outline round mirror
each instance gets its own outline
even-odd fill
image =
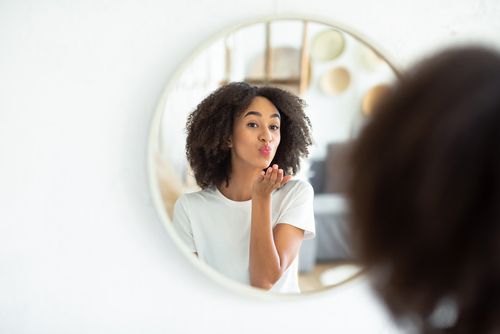
[[[307,292],[323,290],[353,279],[362,271],[351,250],[348,214],[345,199],[345,181],[349,171],[346,164],[350,143],[370,116],[373,106],[385,91],[379,87],[387,87],[399,77],[394,66],[371,45],[358,36],[337,26],[315,20],[286,18],[269,20],[243,25],[219,35],[207,43],[181,66],[169,83],[158,106],[152,126],[149,153],[152,189],[163,220],[177,242],[200,267],[209,268],[203,256],[195,255],[196,245],[185,246],[172,225],[175,203],[182,194],[200,191],[186,158],[186,123],[188,116],[205,97],[227,83],[243,81],[256,86],[275,86],[300,96],[307,104],[305,111],[311,122],[313,142],[309,156],[301,161],[301,169],[293,178],[308,182],[314,191],[312,202],[315,231],[314,238],[305,240],[301,244],[293,265],[288,268],[297,280],[298,288],[290,292]],[[220,247],[220,237],[216,244],[208,246],[212,257],[223,259],[230,253],[248,257],[248,238],[238,242],[231,240],[231,247]],[[237,263],[212,269],[213,278],[222,275],[247,286],[248,278],[235,275]],[[248,266],[248,258],[240,260],[242,265]],[[200,207],[191,207],[187,210],[205,210]]]

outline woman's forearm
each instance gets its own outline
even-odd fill
[[[252,199],[252,206],[249,262],[250,280],[250,284],[255,287],[266,289],[270,289],[281,276],[282,272],[279,254],[275,245],[271,221],[271,194],[264,196],[257,196]]]

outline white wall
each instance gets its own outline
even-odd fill
[[[226,333],[283,332],[286,328],[293,332],[374,332],[384,328],[384,316],[365,290],[349,287],[299,299],[268,299],[235,293],[210,280],[187,261],[173,244],[158,218],[149,192],[146,162],[148,130],[158,98],[174,70],[200,43],[217,32],[242,20],[280,14],[308,13],[337,21],[365,35],[398,63],[404,66],[426,52],[442,46],[469,40],[483,40],[500,45],[500,4],[495,0],[472,1],[468,0],[372,1],[279,0],[229,1],[186,0],[180,1],[153,0],[63,1],[59,0],[29,1],[1,0],[0,5],[0,253],[0,333]],[[355,303],[364,295],[365,304]]]

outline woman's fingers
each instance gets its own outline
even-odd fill
[[[275,189],[281,187],[283,183],[282,184],[284,177],[284,173],[283,169],[279,169],[278,166],[278,165],[274,164],[272,169],[270,179],[270,184],[274,190]]]
[[[272,172],[272,168],[270,166],[266,171],[264,176],[264,180],[265,182],[269,182]]]
[[[273,185],[275,184],[278,177],[278,167],[277,165],[273,165],[270,177],[270,181],[271,185]]]
[[[275,164],[260,172],[259,176],[256,181],[258,182],[261,191],[270,192],[274,190],[282,187],[294,177],[290,175],[285,175],[284,169],[279,169],[277,164]]]
[[[284,176],[283,170],[279,168],[277,177],[276,182],[276,186],[279,187],[280,187]]]
[[[262,171],[258,180],[262,183],[267,185],[270,190],[282,187],[284,185],[293,177],[289,175],[285,176],[283,169],[279,169],[277,164],[273,164],[275,165],[269,167],[264,171]]]

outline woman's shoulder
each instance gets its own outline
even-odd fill
[[[187,192],[181,195],[177,200],[177,202],[182,203],[190,203],[195,202],[204,201],[214,196],[215,190],[211,188],[207,188],[200,190],[191,192]]]
[[[282,188],[282,190],[286,192],[301,193],[309,194],[312,196],[314,195],[314,191],[312,186],[308,181],[301,179],[292,179],[286,184]]]

